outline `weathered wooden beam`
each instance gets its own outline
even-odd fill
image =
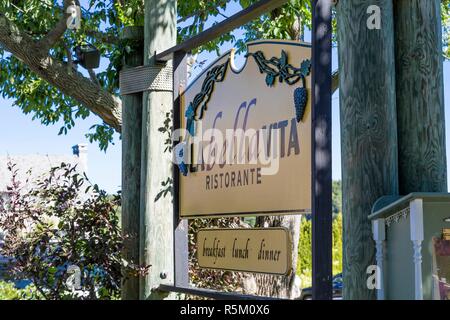
[[[179,219],[179,180],[180,174],[178,166],[173,165],[173,196],[174,232],[174,273],[175,271],[174,282],[175,286],[186,287],[189,285],[189,258],[188,235],[188,221]],[[180,115],[181,117],[181,97],[180,95],[187,86],[187,53],[180,51],[182,52],[175,52],[173,63],[173,85],[174,90],[173,95],[174,99],[173,110],[173,129],[176,130],[180,128],[181,124]],[[173,147],[179,142],[175,141]]]
[[[175,46],[156,55],[156,61],[167,61],[173,59],[173,54],[176,52],[189,52],[194,49],[215,39],[220,36],[233,30],[236,28],[241,26],[260,16],[265,13],[277,8],[289,1],[287,0],[263,0],[251,5],[225,20],[217,24],[180,44]]]
[[[331,141],[331,100],[332,78],[331,69],[332,57],[331,53],[332,39],[332,11],[331,0],[313,0],[312,29],[312,100],[312,229],[312,271],[313,299],[322,300],[332,300],[332,202]]]
[[[447,192],[446,142],[445,137],[445,116],[443,70],[442,43],[441,0],[394,0],[395,26],[396,71],[397,107],[399,155],[399,175],[400,193],[404,195],[414,192]]]
[[[374,254],[374,243],[371,236],[371,225],[368,216],[375,201],[383,195],[398,195],[397,123],[396,118],[394,29],[392,0],[361,0],[359,1],[339,1],[336,7],[338,28],[340,83],[340,104],[343,199],[343,257],[344,299],[375,299],[375,290],[368,290],[366,269],[370,265],[375,265]],[[372,5],[379,5],[381,16],[381,29],[368,29],[367,24],[368,19],[367,8]]]
[[[142,92],[129,95],[122,96],[122,212],[122,231],[125,238],[123,252],[124,259],[135,264],[139,264],[139,243],[140,221],[140,186],[141,164],[142,110]],[[143,28],[132,27],[124,29],[123,39],[132,39],[142,41],[142,45],[134,50],[129,54],[125,56],[124,70],[132,68],[143,64]],[[139,278],[129,274],[122,285],[122,300],[134,300],[139,299]]]
[[[150,273],[141,279],[140,288],[140,299],[163,299],[164,295],[157,289],[160,284],[173,284],[174,278],[174,234],[173,230],[174,218],[171,192],[158,198],[158,194],[166,188],[171,188],[172,168],[171,158],[170,145],[165,143],[168,136],[167,132],[163,132],[160,128],[164,127],[165,120],[171,117],[171,113],[173,106],[173,92],[151,90],[145,92],[143,96],[143,116],[141,174],[141,255],[141,264],[150,266]],[[176,44],[176,0],[145,0],[145,28],[144,65],[155,65],[155,52],[163,51]],[[168,128],[170,133],[171,123]]]
[[[284,299],[268,297],[251,295],[238,294],[234,292],[222,292],[214,290],[201,288],[187,287],[172,286],[166,285],[161,285],[158,289],[164,292],[173,292],[180,293],[202,297],[219,300],[288,300]]]

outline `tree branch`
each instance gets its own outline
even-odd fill
[[[121,41],[120,37],[116,36],[112,34],[109,34],[105,32],[94,30],[84,30],[84,34],[88,36],[96,39],[103,43],[118,45]],[[33,37],[45,36],[49,33],[39,33],[35,32],[33,33],[29,31],[23,31],[27,34]]]
[[[72,53],[70,47],[64,42],[63,41],[63,45],[65,49],[68,61],[67,62],[67,72],[70,76],[73,72],[73,64]]]
[[[80,73],[75,71],[70,74],[67,71],[67,65],[53,59],[48,55],[48,51],[41,47],[41,43],[33,41],[33,39],[6,18],[4,14],[0,13],[0,44],[8,51],[23,62],[28,68],[50,84],[58,88],[64,94],[71,97],[97,115],[106,123],[115,129],[120,132],[121,128],[121,99],[98,86]]]
[[[56,44],[63,35],[67,29],[67,19],[69,16],[67,13],[67,8],[71,5],[75,5],[77,1],[73,0],[64,0],[63,5],[63,9],[62,16],[53,29],[48,32],[40,41],[40,45],[42,46],[43,50],[47,51]]]
[[[203,9],[198,10],[184,17],[182,17],[177,20],[177,24],[179,24],[186,21],[191,18],[195,16],[201,15],[205,15],[206,14],[211,10],[211,6],[208,6]],[[218,5],[220,6],[228,3],[228,0],[225,0],[217,4]],[[219,12],[219,14],[226,17],[225,15]],[[217,6],[213,4],[212,6],[214,7]],[[218,11],[221,9],[217,9]]]
[[[93,69],[87,69],[88,71],[88,73],[92,82],[95,83],[99,88],[100,86],[100,84],[95,72]]]
[[[120,38],[113,35],[111,35],[101,31],[90,30],[86,30],[85,33],[88,36],[96,39],[103,43],[112,44],[119,44],[120,42]]]

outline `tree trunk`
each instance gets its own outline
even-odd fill
[[[122,230],[124,237],[124,241],[123,256],[126,261],[135,265],[139,264],[139,241],[140,219],[140,190],[141,156],[142,116],[142,93],[129,94],[122,97],[123,110],[122,119]],[[135,300],[139,299],[139,276],[127,275],[122,287],[122,300]],[[132,51],[126,58],[124,69],[143,65],[143,42],[142,46]],[[143,40],[143,28],[128,28],[124,30],[124,38],[128,39]]]
[[[375,291],[367,289],[367,267],[374,264],[374,244],[372,239],[371,224],[367,217],[370,213],[373,204],[381,196],[398,194],[397,124],[396,113],[393,7],[392,0],[371,0],[349,1],[338,1],[337,10],[337,18],[339,47],[341,130],[343,201],[343,257],[344,299],[375,299]],[[367,10],[370,5],[378,5],[381,10],[381,29],[369,29],[367,25],[368,17]]]
[[[394,0],[395,25],[396,71],[397,105],[399,154],[399,175],[400,193],[404,195],[414,192],[447,192],[446,146],[445,137],[445,115],[443,77],[442,37],[441,12],[441,1],[437,0]]]

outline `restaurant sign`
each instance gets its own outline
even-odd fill
[[[239,71],[234,64],[234,51],[225,54],[199,75],[182,94],[180,103],[181,129],[173,137],[181,142],[174,149],[174,160],[180,169],[179,192],[180,214],[182,218],[255,215],[298,214],[311,212],[311,60],[311,48],[309,44],[296,41],[261,40],[249,44],[245,64]]]
[[[269,228],[261,229],[255,228],[253,229],[206,229],[200,230],[197,234],[197,253],[198,263],[201,268],[217,269],[247,272],[251,272],[284,275],[289,274],[292,270],[291,264],[292,244],[289,231],[284,228]]]

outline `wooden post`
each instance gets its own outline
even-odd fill
[[[136,93],[122,96],[122,164],[122,231],[125,238],[123,252],[124,257],[129,263],[139,264],[140,201],[141,148],[142,122],[142,93]],[[125,57],[124,69],[139,66],[143,64],[143,27],[133,27],[124,29],[124,31],[122,39],[128,39],[142,41],[142,45],[135,48],[130,54]],[[122,300],[134,300],[139,299],[139,277],[128,276],[122,285]]]
[[[142,155],[141,186],[141,264],[150,265],[150,273],[141,280],[140,299],[162,299],[167,295],[157,290],[160,284],[173,284],[174,278],[173,249],[174,239],[173,224],[173,206],[171,192],[156,201],[158,193],[167,188],[171,188],[171,182],[165,186],[161,184],[170,181],[172,175],[171,152],[165,150],[168,145],[164,142],[168,138],[167,133],[162,132],[158,129],[163,127],[168,113],[170,114],[173,106],[173,92],[154,89],[144,93],[143,102]],[[145,28],[144,65],[155,66],[155,52],[162,52],[176,44],[176,0],[145,0]],[[163,67],[172,66],[170,60],[168,65]]]
[[[179,179],[180,173],[177,165],[173,165],[173,192],[174,196],[173,201],[174,225],[174,243],[175,248],[174,255],[174,270],[175,274],[174,281],[174,285],[180,287],[188,287],[189,283],[189,263],[188,232],[188,221],[179,219]],[[187,83],[187,54],[183,51],[177,51],[174,54],[173,66],[174,74],[173,84],[174,82],[173,127],[174,130],[179,129],[181,120],[180,107],[181,100],[180,95],[182,90],[186,89]],[[178,142],[174,141],[175,145]]]
[[[396,76],[398,128],[399,158],[399,173],[400,193],[404,195],[414,192],[447,192],[447,181],[444,100],[441,10],[441,0],[396,0],[394,4],[395,20]]]
[[[337,3],[337,17],[339,50],[340,86],[340,101],[343,195],[343,257],[344,299],[375,299],[375,290],[368,290],[366,269],[375,263],[374,243],[371,234],[371,224],[368,218],[373,204],[381,195],[398,195],[397,122],[396,116],[394,30],[392,0],[371,0],[349,1],[344,0]],[[372,15],[367,11],[371,5],[379,6],[381,15],[381,25],[379,29],[368,29],[368,20]]]
[[[332,60],[331,53],[332,30],[331,21],[331,0],[314,0],[313,5],[312,50],[312,103],[312,190],[312,271],[313,299],[332,300],[332,187],[331,154],[331,65]]]

